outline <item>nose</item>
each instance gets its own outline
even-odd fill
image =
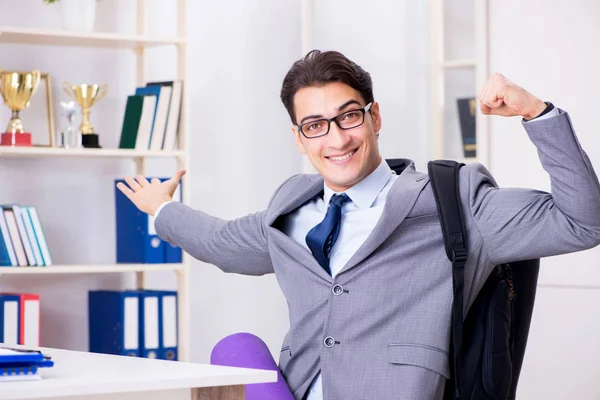
[[[335,122],[331,122],[330,129],[328,135],[327,135],[329,143],[328,143],[330,147],[339,148],[343,148],[351,141],[351,137],[347,133],[347,132],[339,128]]]

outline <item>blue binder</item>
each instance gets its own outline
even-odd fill
[[[182,249],[176,245],[166,242],[164,244],[164,263],[182,263]]]
[[[9,345],[15,345],[19,344],[20,332],[20,296],[11,294],[0,294],[0,342]]]
[[[98,290],[88,292],[89,349],[90,352],[131,356],[140,356],[139,335],[140,328],[139,323],[139,294],[135,291],[120,291]]]
[[[176,291],[157,291],[160,297],[159,304],[159,313],[160,327],[159,340],[160,342],[159,359],[178,361],[178,316],[177,293]]]
[[[139,323],[140,329],[139,333],[140,353],[141,357],[150,358],[154,359],[159,358],[160,346],[160,327],[162,323],[159,308],[160,298],[158,293],[153,291],[142,290],[138,292],[140,297],[139,310]]]
[[[115,180],[115,199],[116,221],[116,263],[164,263],[164,242],[157,236],[154,226],[154,217],[147,214],[139,210],[116,186],[117,182],[122,182],[127,185],[124,180]]]
[[[164,242],[164,263],[182,263],[182,250],[179,246],[166,242]],[[180,182],[178,187],[173,196],[173,200],[180,202],[182,201],[182,183]]]

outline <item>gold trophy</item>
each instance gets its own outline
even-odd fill
[[[1,134],[0,145],[7,146],[32,146],[31,132],[24,132],[22,121],[19,117],[19,112],[30,105],[30,101],[36,90],[41,77],[40,71],[36,69],[30,72],[21,72],[5,71],[0,68],[0,91],[5,103],[12,111],[12,117],[5,132]]]
[[[108,90],[108,85],[86,84],[72,85],[67,82],[64,82],[63,87],[65,91],[69,96],[73,97],[82,108],[82,122],[80,126],[80,130],[82,134],[81,141],[83,147],[90,148],[100,148],[98,134],[96,134],[90,120],[90,112],[93,105],[107,94]]]

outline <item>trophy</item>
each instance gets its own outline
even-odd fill
[[[67,126],[64,130],[60,132],[60,136],[58,138],[58,147],[69,148],[78,148],[82,147],[82,136],[80,132],[74,127],[73,122],[73,116],[79,114],[78,110],[76,110],[74,101],[65,102],[61,101],[60,104],[62,110],[61,115],[66,117],[67,122]]]
[[[30,72],[18,72],[4,71],[0,69],[0,91],[5,103],[12,111],[12,117],[5,132],[1,134],[0,145],[7,146],[32,146],[31,132],[24,132],[22,121],[19,117],[19,112],[30,105],[30,100],[35,92],[41,78],[41,74],[39,70],[34,70]]]
[[[94,133],[94,129],[90,121],[90,115],[91,107],[98,101],[108,93],[108,85],[86,84],[72,85],[67,82],[64,82],[63,87],[66,93],[75,99],[82,109],[82,122],[80,126],[80,130],[82,135],[81,139],[83,147],[90,148],[100,148],[98,134]]]

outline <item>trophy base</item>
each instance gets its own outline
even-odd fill
[[[32,138],[31,133],[27,132],[21,133],[16,133],[14,134],[10,132],[1,133],[0,146],[32,146]]]
[[[82,144],[84,148],[102,148],[99,144],[99,135],[97,134],[85,134],[81,135]]]

